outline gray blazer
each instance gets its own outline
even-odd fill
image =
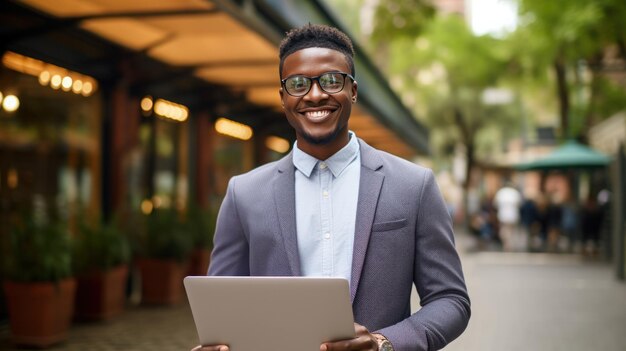
[[[373,148],[360,139],[361,171],[352,266],[351,295],[355,322],[386,336],[397,351],[412,350],[438,350],[460,335],[466,327],[470,316],[470,305],[459,258],[455,249],[451,220],[431,171],[399,158]],[[301,275],[296,230],[294,166],[291,153],[278,161],[267,164],[231,179],[218,218],[209,275],[296,276]],[[419,293],[422,309],[410,315],[410,297],[413,283]]]

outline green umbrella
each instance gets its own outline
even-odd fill
[[[599,168],[607,166],[611,161],[610,157],[598,152],[587,146],[573,140],[569,140],[559,147],[554,150],[546,156],[530,162],[518,164],[513,167],[519,170],[543,170],[566,169],[578,169]]]

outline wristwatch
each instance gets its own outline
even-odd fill
[[[373,334],[372,334],[375,338],[378,344],[378,350],[381,351],[394,351],[393,347],[391,343],[384,335],[375,333]]]

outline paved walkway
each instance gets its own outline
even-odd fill
[[[553,351],[581,351],[585,350],[622,351],[626,349],[626,284],[615,281],[610,265],[584,261],[579,256],[514,253],[477,253],[465,256],[464,265],[468,287],[472,301],[472,318],[466,332],[457,340],[447,347],[445,351]]]
[[[197,336],[190,309],[186,303],[171,307],[131,307],[117,318],[109,322],[101,323],[84,323],[74,324],[70,330],[69,339],[65,342],[49,349],[56,351],[112,351],[116,350],[137,351],[168,351],[181,350],[188,351],[197,344]],[[8,327],[3,325],[0,329],[0,350],[17,350],[8,343]]]
[[[579,256],[559,254],[543,254],[480,252],[461,254],[473,308],[473,314],[467,331],[457,340],[447,347],[446,351],[580,351],[585,350],[622,351],[626,349],[626,284],[615,281],[610,265],[586,261]],[[120,317],[108,323],[76,324],[72,327],[68,341],[51,349],[57,351],[112,351],[116,350],[139,351],[160,351],[189,350],[198,342],[190,310],[186,303],[175,307],[131,307]],[[13,350],[8,342],[8,327],[0,323],[0,350]],[[460,236],[458,246],[463,253],[474,243],[468,236]]]

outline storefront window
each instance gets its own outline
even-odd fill
[[[73,222],[79,213],[86,211],[95,215],[100,209],[99,193],[100,181],[101,143],[100,139],[101,111],[101,103],[98,94],[87,96],[66,91],[59,87],[54,89],[41,83],[37,76],[18,72],[3,66],[0,69],[0,92],[5,99],[8,95],[15,95],[19,100],[19,106],[13,113],[0,107],[0,218],[3,223],[9,223],[17,216],[31,213],[35,203],[42,204],[48,212],[54,212]],[[7,230],[6,226],[1,226],[0,231]]]
[[[216,139],[214,144],[215,176],[214,175],[216,195],[221,198],[225,195],[229,179],[233,176],[246,172],[253,168],[253,144],[251,140],[245,141],[218,134],[216,134]]]
[[[188,195],[188,162],[189,154],[186,146],[189,142],[188,137],[188,123],[164,119],[150,114],[144,117],[140,129],[140,144],[143,167],[135,167],[137,171],[142,171],[141,177],[143,181],[140,187],[130,185],[130,191],[134,200],[133,207],[150,202],[149,210],[142,208],[143,213],[148,213],[155,208],[177,208],[181,210],[186,206]],[[133,178],[139,178],[136,174]]]

